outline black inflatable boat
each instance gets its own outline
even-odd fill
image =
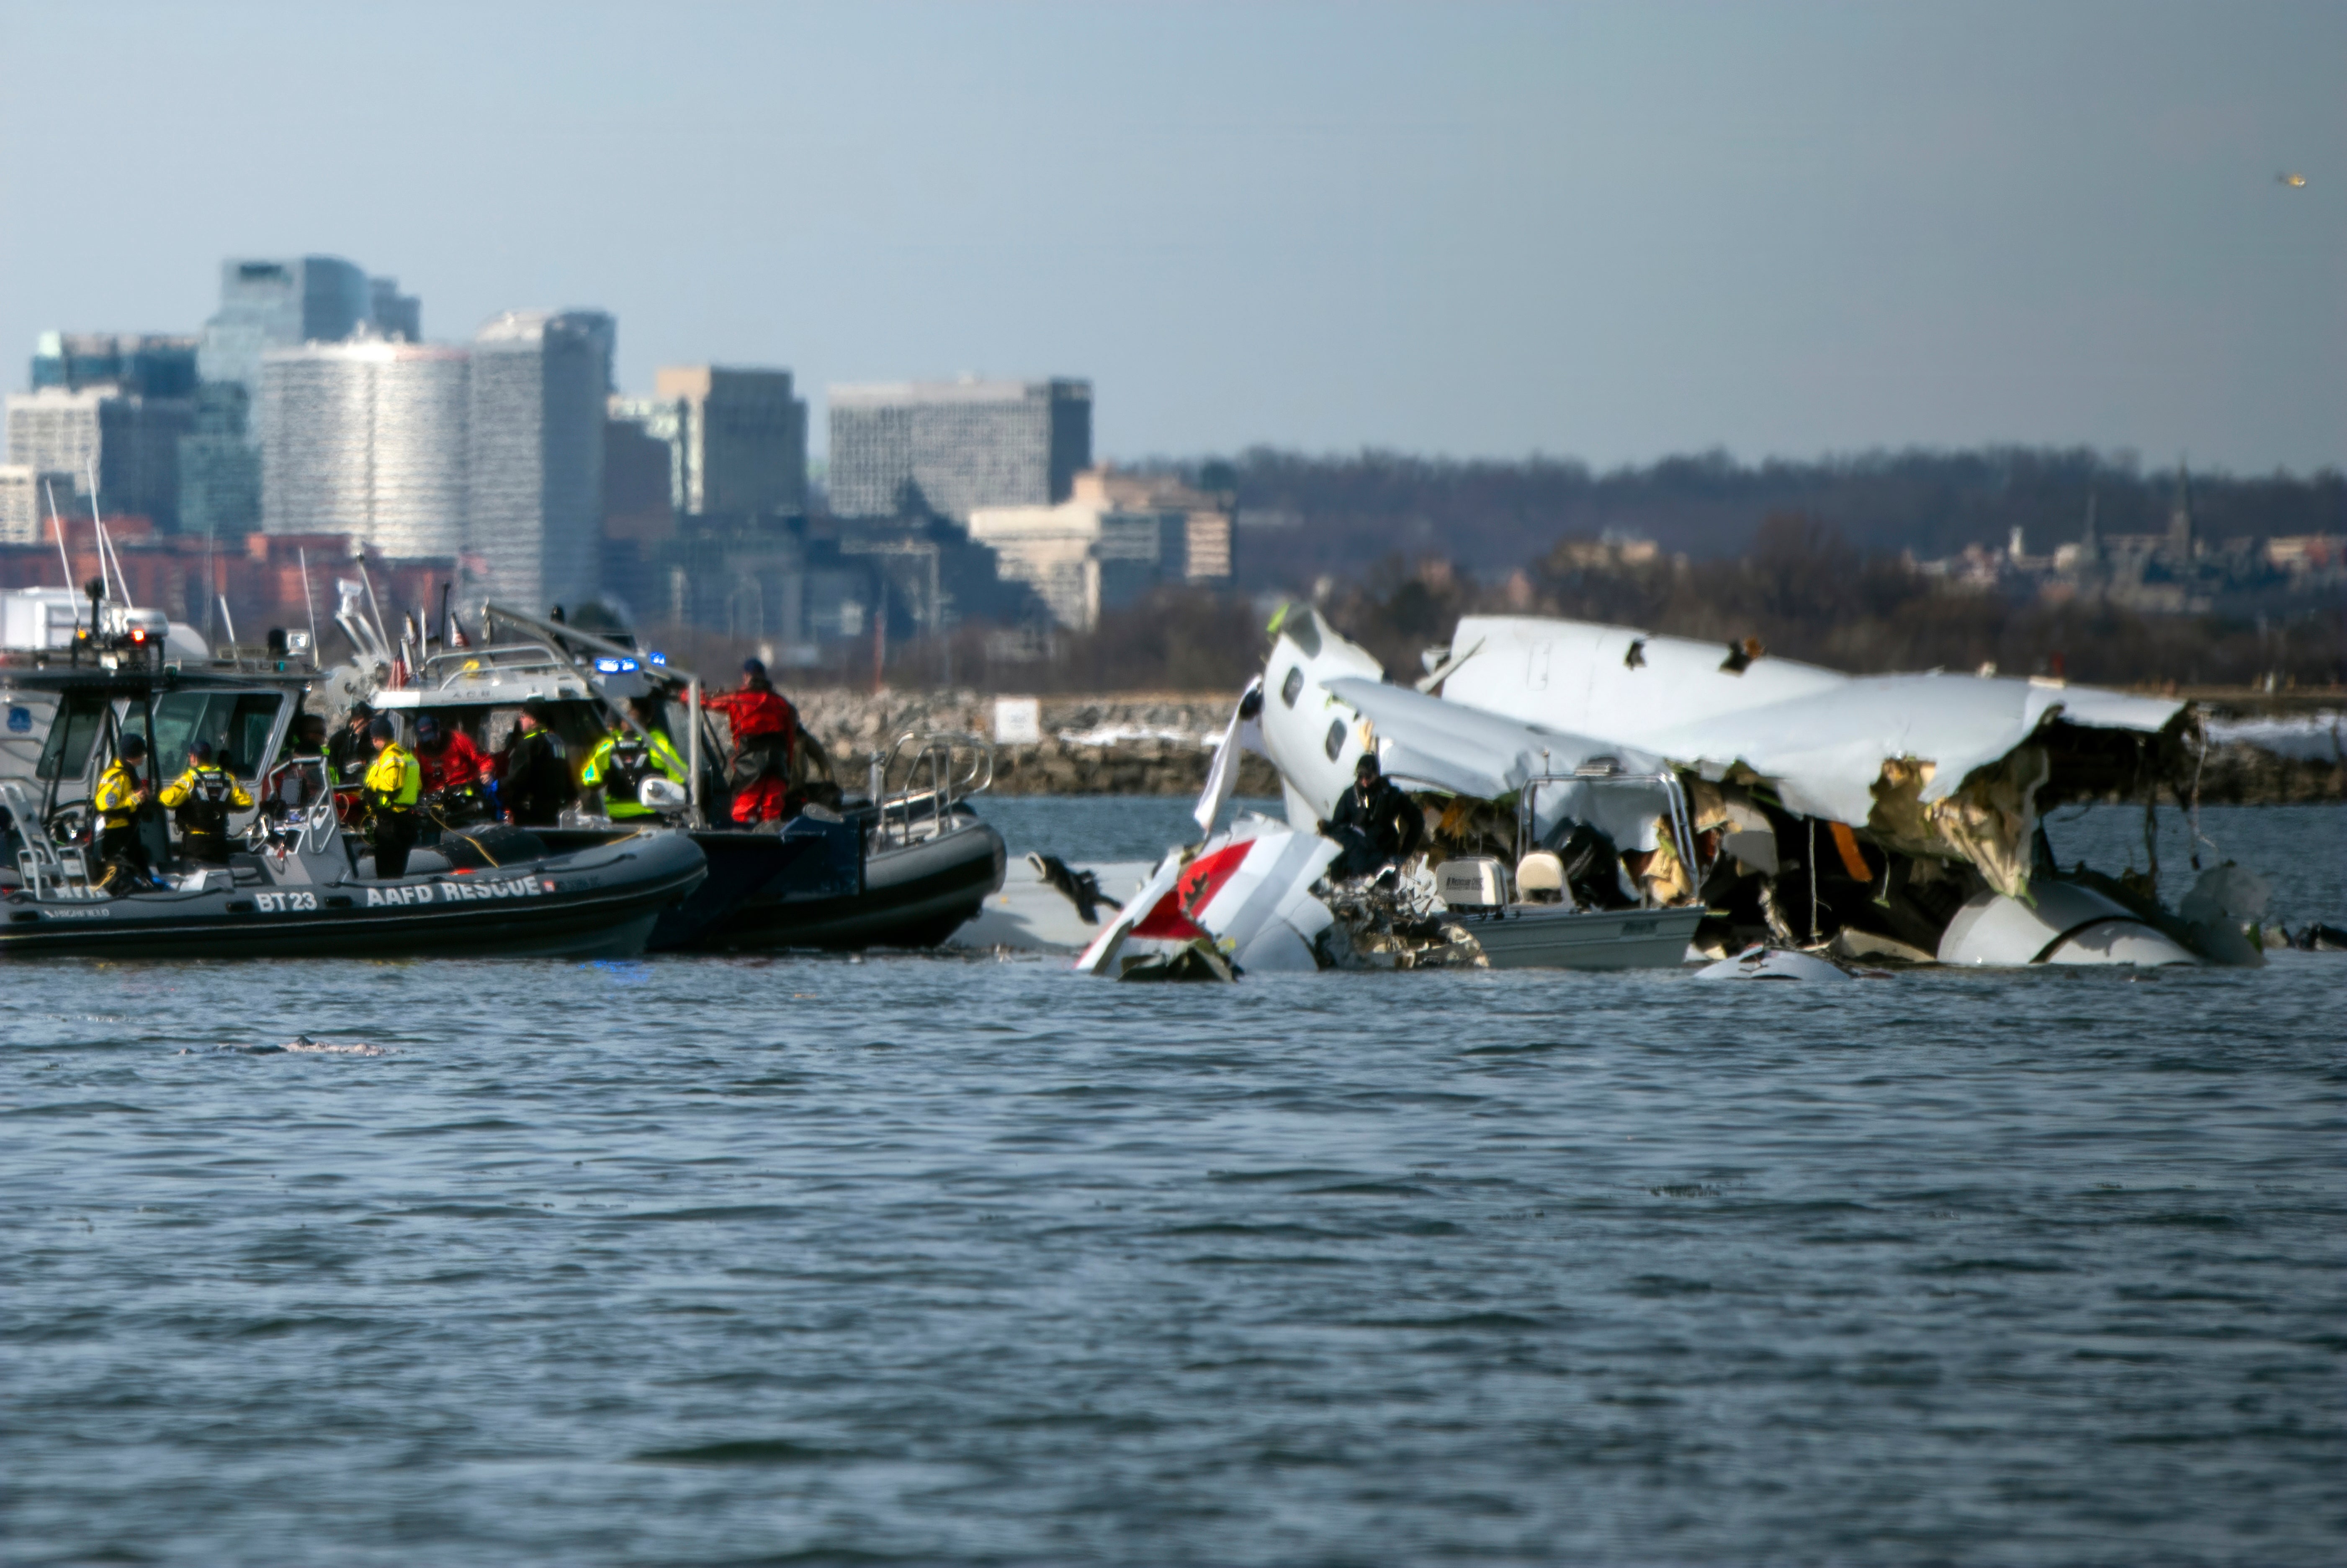
[[[558,854],[524,831],[498,830],[413,855],[406,876],[382,879],[341,828],[329,800],[280,829],[263,847],[230,855],[228,866],[189,867],[127,893],[99,887],[83,852],[25,834],[18,866],[23,884],[0,902],[0,956],[80,955],[120,958],[500,956],[629,957],[642,951],[661,914],[686,899],[706,876],[706,860],[685,834],[660,831]]]

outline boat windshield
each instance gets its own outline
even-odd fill
[[[178,772],[194,742],[201,740],[211,743],[217,759],[241,778],[254,778],[263,760],[284,696],[272,692],[175,692],[163,694],[154,702],[155,733],[150,742],[159,769],[167,774]],[[145,715],[134,707],[124,725],[126,733],[144,733]]]
[[[67,695],[60,702],[36,768],[36,777],[43,782],[81,777],[87,766],[92,749],[102,732],[110,705],[108,696],[94,692],[78,692]]]

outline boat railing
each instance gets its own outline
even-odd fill
[[[92,880],[86,848],[77,845],[57,845],[52,838],[20,781],[0,782],[0,802],[12,820],[18,842],[17,868],[26,891],[36,899],[47,901],[93,901],[107,896]]]
[[[991,741],[970,731],[908,731],[902,733],[886,754],[875,753],[871,761],[869,785],[878,836],[884,841],[907,843],[943,836],[963,825],[955,816],[954,804],[989,790],[993,781],[995,756]],[[889,787],[902,765],[903,788]]]
[[[430,655],[420,662],[410,686],[421,692],[441,692],[462,686],[487,683],[492,676],[577,672],[575,663],[556,651],[538,643],[505,643],[473,649],[452,650]]]

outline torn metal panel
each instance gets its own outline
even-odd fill
[[[1244,689],[1225,733],[1194,815],[1202,836],[1212,834],[1216,820],[1235,792],[1242,752],[1249,751],[1266,755],[1259,720],[1263,690],[1261,678],[1255,679]]]
[[[1585,622],[1534,618],[1467,617],[1459,621],[1455,643],[1481,642],[1482,651],[1449,676],[1442,700],[1660,753],[1716,781],[1740,764],[1774,785],[1789,811],[1867,826],[1886,761],[1932,764],[1917,793],[1925,804],[1954,794],[1976,770],[2005,757],[2054,719],[2082,727],[2158,733],[2185,704],[2049,682],[1940,673],[1859,677],[1764,656],[1736,674],[1723,668],[1722,645]],[[1643,659],[1625,658],[1635,642]]]
[[[1482,649],[1450,676],[1441,700],[1652,752],[1708,781],[1765,781],[1787,810],[1799,816],[1862,828],[1904,853],[1966,860],[2000,893],[2025,893],[2041,790],[2055,776],[2057,738],[2065,754],[2094,749],[2074,743],[2082,729],[2157,736],[2176,723],[2185,704],[2045,681],[1934,673],[1860,677],[1746,651],[1624,628],[1547,619],[1464,617],[1453,640]],[[1757,870],[1774,860],[1738,826],[1727,852]]]

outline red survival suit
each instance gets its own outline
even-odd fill
[[[423,793],[431,794],[476,784],[489,774],[487,762],[464,731],[452,727],[444,733],[444,741],[436,750],[425,750],[419,745],[415,753],[421,765]]]
[[[794,706],[770,687],[762,683],[712,698],[705,706],[726,716],[733,739],[733,780],[735,792],[731,815],[739,824],[777,820],[786,815],[785,799],[798,721]]]

